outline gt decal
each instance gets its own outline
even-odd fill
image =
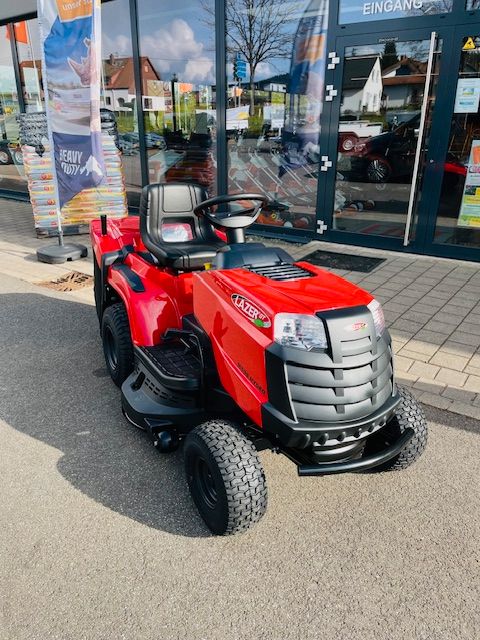
[[[366,322],[357,322],[352,324],[345,327],[343,328],[347,331],[350,332],[354,332],[366,329],[368,325],[367,324]]]
[[[256,326],[262,328],[267,328],[271,326],[271,322],[267,314],[252,302],[240,294],[232,294],[231,297],[232,302],[235,307]]]

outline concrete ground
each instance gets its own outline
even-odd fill
[[[181,452],[168,456],[159,455],[141,432],[129,425],[121,415],[119,392],[106,375],[94,309],[66,294],[58,294],[3,274],[0,280],[0,533],[0,640],[214,640],[218,639],[331,640],[474,640],[480,637],[480,485],[478,478],[480,450],[480,422],[427,406],[431,437],[426,453],[416,465],[403,472],[298,479],[292,462],[268,452],[262,453],[269,489],[268,515],[250,532],[231,538],[212,538],[191,503],[183,473]]]

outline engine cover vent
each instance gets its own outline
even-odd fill
[[[251,267],[248,270],[258,275],[277,281],[289,281],[314,277],[314,274],[307,270],[294,264],[286,263],[281,263],[273,266]]]

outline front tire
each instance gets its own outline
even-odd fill
[[[396,456],[374,470],[382,471],[401,470],[405,469],[415,462],[422,454],[426,447],[428,435],[428,424],[422,408],[412,394],[404,388],[399,387],[399,393],[401,397],[401,401],[397,407],[393,416],[384,428],[375,434],[373,442],[367,442],[367,454],[373,445],[375,450],[381,450],[390,442],[395,440],[408,428],[412,428],[415,433],[413,437],[404,449]]]
[[[185,468],[188,483],[192,497],[204,521],[213,533],[219,535],[230,535],[244,531],[260,520],[267,508],[267,490],[264,472],[256,450],[252,442],[233,424],[224,420],[211,420],[198,426],[186,436],[184,448]]]
[[[101,332],[104,352],[107,369],[114,383],[120,387],[127,377],[133,370],[134,356],[129,324],[127,313],[122,303],[116,303],[106,309],[103,315],[102,321]]]

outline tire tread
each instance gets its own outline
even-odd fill
[[[267,490],[264,472],[254,445],[241,430],[232,423],[225,420],[215,419],[204,423],[196,427],[187,437],[190,441],[199,440],[206,446],[213,462],[217,465],[223,480],[227,500],[228,520],[227,525],[223,535],[230,535],[245,531],[264,516],[267,506]]]
[[[423,410],[409,390],[399,386],[399,393],[402,398],[390,423],[390,427],[396,431],[402,433],[409,427],[414,429],[415,434],[406,447],[394,458],[385,465],[384,470],[402,470],[408,467],[416,461],[422,454],[426,448],[428,436],[428,425]]]
[[[102,337],[103,335],[103,328],[107,322],[112,328],[118,344],[118,361],[117,370],[114,375],[110,370],[109,372],[113,380],[119,387],[133,370],[134,359],[132,342],[128,317],[126,310],[123,303],[115,303],[107,308],[103,314],[102,323]]]

